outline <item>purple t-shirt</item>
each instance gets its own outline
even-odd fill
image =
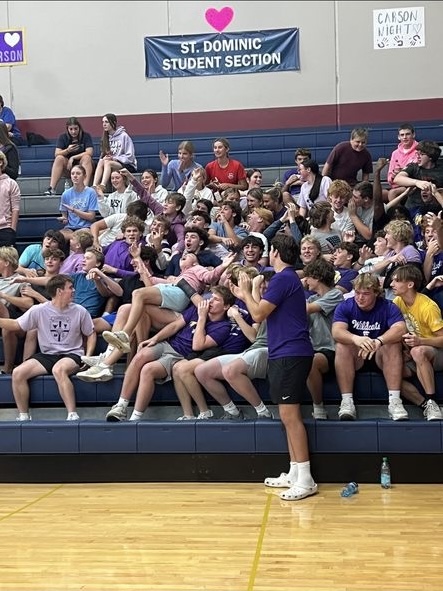
[[[53,354],[57,355],[71,353],[84,356],[83,336],[90,336],[94,330],[92,319],[89,313],[83,306],[73,303],[63,310],[56,307],[50,301],[42,304],[34,305],[20,317],[16,320],[25,332],[38,328],[38,342],[41,352],[45,354]]]
[[[403,321],[403,316],[400,309],[391,301],[378,296],[374,307],[369,311],[364,311],[359,308],[353,297],[340,303],[335,310],[333,322],[342,322],[347,324],[348,330],[353,334],[360,336],[367,336],[374,339],[383,334],[394,324]]]
[[[182,312],[186,325],[175,335],[168,339],[169,344],[180,354],[185,357],[193,353],[192,344],[193,337],[197,323],[198,317],[198,312],[195,306],[191,305]],[[228,319],[224,319],[219,321],[211,321],[208,319],[205,326],[206,335],[212,338],[215,342],[217,346],[222,346],[229,335],[230,329],[230,323]]]
[[[223,344],[223,352],[232,354],[242,352],[252,344],[246,337],[238,325],[235,321],[230,322],[230,332],[228,337]],[[242,300],[237,299],[235,303],[238,307],[243,318],[248,324],[252,326],[253,320],[248,311],[245,304]]]
[[[313,356],[313,348],[309,336],[309,327],[306,310],[306,301],[303,286],[293,267],[287,267],[272,277],[262,298],[277,306],[267,318],[268,338],[269,359],[275,359],[298,356],[305,357]]]

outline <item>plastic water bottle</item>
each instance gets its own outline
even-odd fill
[[[387,457],[383,457],[380,474],[380,479],[381,487],[387,489],[391,488],[391,477],[390,468]]]
[[[64,184],[64,191],[66,191],[70,189],[70,184],[68,179],[67,178]]]
[[[358,493],[358,484],[355,482],[350,482],[342,489],[341,494],[342,497],[349,497],[357,493]]]

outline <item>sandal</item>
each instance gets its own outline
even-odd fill
[[[296,484],[292,485],[288,490],[284,491],[279,495],[282,500],[290,501],[294,501],[301,500],[309,496],[315,495],[318,491],[318,486],[314,482],[313,486],[307,487]]]
[[[289,478],[288,473],[281,473],[279,477],[269,477],[264,480],[265,486],[276,488],[291,488],[294,484]]]

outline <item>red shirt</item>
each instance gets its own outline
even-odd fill
[[[220,167],[217,160],[215,160],[207,164],[205,168],[208,183],[217,180],[216,182],[220,183],[239,184],[239,181],[246,179],[246,173],[242,164],[238,161],[231,159],[229,159],[227,166],[223,168]]]

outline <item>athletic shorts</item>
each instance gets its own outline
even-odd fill
[[[160,384],[165,383],[171,380],[172,374],[172,370],[175,363],[184,359],[184,357],[177,352],[173,348],[170,344],[165,341],[162,342],[158,343],[151,348],[154,357],[153,361],[154,360],[158,361],[164,368],[167,374],[166,377],[155,381],[156,383]]]
[[[434,371],[443,371],[443,349],[433,347],[435,356],[432,365]],[[406,362],[406,366],[415,374],[417,373],[416,362],[412,359]]]
[[[102,319],[112,326],[115,322],[117,314],[117,311],[109,313],[107,313],[103,314],[101,317]]]
[[[81,357],[75,354],[60,354],[62,355],[50,354],[36,353],[29,358],[34,359],[38,361],[45,369],[48,374],[51,374],[54,366],[59,360],[67,358],[72,359],[80,368],[82,364]]]
[[[266,347],[262,347],[236,354],[229,354],[223,355],[218,358],[221,366],[223,367],[236,360],[243,360],[247,366],[247,375],[251,380],[258,378],[264,379],[267,375],[268,355],[268,350]]]
[[[271,399],[274,404],[300,404],[306,395],[307,385],[307,379],[312,366],[313,357],[285,357],[277,359],[270,359],[268,362],[268,371],[269,391]]]
[[[180,287],[178,287],[172,284],[158,284],[154,286],[160,291],[162,299],[160,307],[172,310],[178,312],[182,311],[189,306],[190,302],[189,298]]]

